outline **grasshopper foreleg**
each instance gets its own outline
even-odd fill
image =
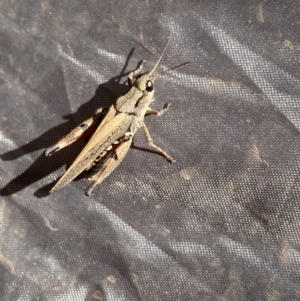
[[[154,115],[159,116],[163,115],[166,111],[168,111],[171,105],[171,103],[166,103],[164,106],[164,108],[160,110],[154,110],[150,108],[147,109],[146,114],[147,115]]]
[[[143,67],[146,62],[146,60],[142,60],[138,65],[138,67],[134,70],[129,73],[127,78],[129,87],[131,88],[133,85],[132,80],[133,82],[133,78],[137,76],[138,72],[139,74],[143,68]]]
[[[162,155],[171,163],[173,163],[176,161],[170,156],[163,150],[155,144],[154,143],[150,135],[149,131],[144,123],[143,123],[141,127],[143,130],[145,134],[148,144]]]

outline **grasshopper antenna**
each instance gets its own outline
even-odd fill
[[[158,78],[162,76],[168,72],[175,69],[188,64],[192,62],[190,61],[186,61],[188,62],[185,62],[175,66],[163,71],[156,75],[153,79],[153,81]]]
[[[161,60],[170,41],[171,38],[170,37],[165,45],[163,50],[158,60],[155,65],[149,73],[149,76],[151,76],[157,67]]]

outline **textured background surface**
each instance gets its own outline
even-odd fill
[[[0,231],[0,300],[278,300],[300,300],[300,231],[299,184],[300,117],[300,58],[299,1],[185,1],[64,1],[21,1],[1,0],[0,7],[0,151],[1,164]],[[133,69],[141,59],[146,59],[148,68],[154,64],[170,34],[172,39],[160,68],[166,68],[190,59],[193,63],[175,71],[157,81],[154,108],[161,109],[166,102],[173,102],[170,111],[160,118],[151,116],[145,119],[155,142],[177,160],[172,166],[162,157],[147,151],[132,149],[122,164],[96,191],[92,198],[85,197],[84,189],[89,183],[82,178],[49,197],[48,191],[81,149],[83,144],[74,145],[49,158],[44,157],[43,151],[80,122],[91,116],[95,108],[113,103],[126,87],[119,73]],[[136,136],[135,145],[148,149],[141,130]]]

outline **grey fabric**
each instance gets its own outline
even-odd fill
[[[115,1],[16,1],[2,0],[0,4],[0,124],[1,182],[0,217],[0,300],[273,300],[300,300],[299,177],[300,118],[299,51],[299,1]],[[171,40],[159,70],[190,60],[192,63],[156,80],[154,109],[161,109],[166,102],[172,102],[170,110],[162,117],[148,116],[146,122],[154,141],[177,160],[173,165],[149,149],[141,130],[135,135],[135,145],[119,168],[98,187],[93,197],[87,198],[83,192],[89,181],[81,178],[54,194],[48,195],[49,190],[85,144],[80,142],[48,158],[42,152],[81,122],[91,116],[96,108],[108,106],[127,90],[126,77],[119,76],[133,69],[141,59],[146,59],[148,71],[153,66],[170,35]]]

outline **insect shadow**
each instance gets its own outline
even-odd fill
[[[95,92],[95,95],[87,102],[82,105],[75,113],[64,116],[67,121],[47,131],[40,136],[28,143],[16,149],[0,155],[1,159],[5,161],[13,161],[20,157],[38,150],[43,150],[56,142],[64,136],[77,125],[76,122],[79,123],[92,116],[95,110],[100,107],[106,107],[116,102],[118,97],[128,91],[128,85],[121,82],[122,78],[130,73],[124,73],[134,52],[134,47],[128,55],[124,66],[119,75],[112,78],[107,82],[100,84]],[[52,173],[64,165],[70,166],[77,155],[83,147],[82,142],[79,142],[74,145],[62,150],[58,153],[52,156],[50,161],[42,152],[40,155],[30,167],[21,174],[13,179],[0,190],[0,195],[5,196],[14,194],[28,186],[36,182]],[[57,179],[39,189],[33,194],[38,198],[47,196],[50,189],[57,180]],[[132,148],[156,154],[158,152],[133,145]],[[77,179],[83,178],[81,174]]]

